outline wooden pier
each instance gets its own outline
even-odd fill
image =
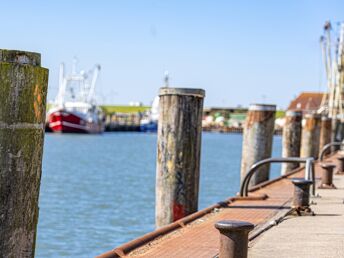
[[[142,118],[142,114],[140,113],[117,113],[119,112],[115,113],[107,114],[106,116],[105,131],[110,132],[128,131],[129,132],[136,131],[140,131],[140,121]]]
[[[311,206],[316,216],[286,216],[278,226],[272,228],[255,240],[251,242],[249,250],[249,257],[260,258],[264,258],[277,257],[281,258],[298,257],[310,257],[314,258],[333,257],[344,257],[344,222],[343,218],[344,214],[344,207],[343,203],[344,193],[344,176],[335,176],[334,183],[337,188],[336,190],[328,189],[319,189],[317,192],[320,197],[312,199],[315,204]]]
[[[288,245],[289,251],[282,257],[321,257],[319,256],[309,256],[308,253],[314,253],[312,245],[304,245],[309,248],[295,255],[296,247],[314,240],[315,236],[302,238],[301,244],[293,240],[294,246],[288,241],[294,239],[300,239],[299,235],[302,230],[304,220],[307,219],[308,227],[304,235],[312,235],[312,229],[315,234],[332,234],[331,239],[338,233],[338,241],[342,243],[335,250],[339,256],[325,256],[329,257],[344,257],[344,251],[342,247],[343,231],[339,232],[335,231],[331,232],[324,226],[318,228],[316,222],[320,220],[325,225],[330,225],[333,219],[337,217],[337,226],[344,227],[343,215],[344,217],[344,209],[336,209],[332,217],[330,212],[326,212],[326,199],[332,196],[333,205],[342,207],[342,190],[321,190],[322,202],[317,198],[312,199],[319,204],[315,208],[316,216],[299,217],[295,215],[290,215],[293,192],[293,185],[290,178],[304,178],[304,168],[299,168],[275,180],[262,183],[253,188],[250,192],[250,197],[244,198],[233,197],[168,225],[137,239],[116,248],[99,256],[99,258],[122,257],[172,257],[176,258],[191,257],[217,257],[219,250],[219,233],[214,226],[217,221],[224,220],[241,220],[253,223],[256,227],[249,233],[249,257],[280,257],[279,246],[271,242],[266,243],[264,235],[271,240],[268,229],[272,227],[279,237],[281,242],[288,240],[284,245]],[[298,227],[286,231],[282,230],[286,216],[299,221]],[[324,252],[333,253],[331,245],[326,246],[325,236],[312,244],[322,248]],[[321,174],[318,162],[315,166],[316,177],[318,185]],[[276,256],[270,255],[264,248],[264,242],[271,249],[275,249]],[[339,175],[334,180],[340,187],[344,182],[344,177]],[[325,161],[333,161],[338,154],[336,154]],[[315,228],[308,228],[313,218]]]

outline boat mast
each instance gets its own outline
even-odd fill
[[[337,62],[337,75],[338,93],[338,97],[337,95],[339,107],[339,113],[342,121],[344,119],[343,114],[343,104],[344,84],[344,66],[343,68],[344,62],[344,23],[340,23],[340,32],[338,45]]]
[[[330,22],[326,22],[324,28],[324,34],[321,38],[322,54],[326,73],[328,93],[324,95],[320,109],[318,110],[319,114],[323,112],[328,113],[329,117],[334,119],[339,118],[343,119],[343,101],[342,101],[344,90],[344,76],[343,72],[344,54],[344,23],[340,23],[340,32],[337,38],[337,43],[333,50],[333,45],[331,39],[331,35],[332,27]]]
[[[98,65],[96,65],[93,71],[93,75],[91,84],[89,92],[87,99],[88,103],[89,102],[93,101],[95,92],[95,86],[101,67],[98,63]]]
[[[66,85],[66,79],[64,73],[64,63],[62,63],[60,64],[59,73],[59,89],[58,94],[56,100],[57,105],[60,107],[62,107],[64,102],[64,98]]]

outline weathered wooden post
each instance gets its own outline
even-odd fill
[[[340,141],[339,136],[340,120],[337,118],[333,117],[332,119],[331,117],[331,142],[336,142]],[[331,152],[333,152],[337,151],[340,147],[338,146],[332,146],[331,148]]]
[[[41,174],[46,105],[46,99],[48,79],[48,70],[40,66],[40,54],[13,50],[0,50],[0,157],[0,257],[34,257],[36,230],[38,219],[38,202]]]
[[[344,120],[343,117],[340,121],[339,126],[337,138],[339,139],[337,140],[341,142],[342,140],[343,142],[344,136]],[[338,149],[340,149],[339,147]]]
[[[283,128],[282,145],[282,157],[299,157],[300,155],[301,140],[302,126],[302,111],[294,110],[287,110],[285,117],[285,124]],[[299,167],[299,163],[282,163],[281,170],[281,174],[283,175]]]
[[[161,88],[159,92],[160,99],[159,106],[158,140],[157,147],[156,191],[156,226],[159,227],[168,224],[196,211],[198,207],[198,196],[199,184],[200,162],[201,136],[202,128],[201,124],[205,91],[201,89],[173,88]]]
[[[319,151],[320,126],[320,116],[317,114],[306,114],[305,117],[305,123],[302,131],[301,152],[301,157],[312,157],[317,158]]]
[[[250,168],[253,164],[263,159],[271,157],[273,136],[274,132],[274,127],[276,107],[275,105],[256,104],[252,104],[249,108],[246,120],[244,129],[242,153],[241,168],[241,181],[243,179]],[[258,169],[257,173],[254,174],[251,180],[250,185],[256,185],[260,183],[269,179],[269,170],[270,166],[267,164]]]
[[[328,116],[327,116],[322,116],[321,119],[320,131],[319,148],[319,155],[325,145],[331,142],[332,121]],[[325,155],[327,154],[326,152]]]

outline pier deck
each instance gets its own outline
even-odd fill
[[[278,257],[282,258],[297,257],[310,257],[314,258],[331,257],[344,257],[344,205],[343,201],[344,197],[344,176],[334,176],[334,183],[337,188],[336,190],[331,190],[319,189],[318,194],[322,197],[312,199],[318,204],[312,205],[312,209],[317,216],[302,216],[298,217],[292,216],[288,216],[277,226],[272,228],[263,234],[253,242],[249,251],[249,257],[256,258],[263,258]]]
[[[214,226],[215,222],[226,219],[233,220],[244,220],[254,224],[255,228],[249,235],[250,240],[249,257],[281,257],[281,249],[277,247],[279,243],[287,242],[281,248],[289,250],[285,257],[311,257],[306,251],[300,251],[307,246],[310,250],[317,245],[319,249],[324,247],[331,239],[338,238],[333,245],[338,244],[337,249],[332,249],[331,252],[336,252],[341,248],[342,253],[332,256],[321,256],[325,257],[344,257],[344,251],[342,238],[344,221],[341,216],[344,212],[343,197],[344,178],[335,177],[334,183],[340,188],[336,190],[317,190],[324,197],[315,199],[318,204],[311,207],[319,216],[298,217],[294,216],[266,232],[263,232],[271,227],[271,222],[283,218],[291,209],[290,205],[293,193],[293,185],[290,180],[292,178],[305,176],[302,168],[287,177],[271,183],[250,193],[255,196],[267,194],[268,198],[264,200],[249,199],[245,200],[229,199],[229,202],[220,208],[216,208],[188,224],[180,223],[180,227],[168,233],[161,234],[148,242],[145,237],[112,250],[99,257],[163,257],[170,258],[187,257],[217,257],[219,248],[219,232]],[[319,168],[316,163],[315,169],[317,178],[319,178]],[[296,255],[296,250],[301,252]],[[321,222],[325,225],[317,225]],[[330,161],[333,157],[325,161]],[[339,207],[339,202],[343,207]],[[302,232],[301,236],[298,232]],[[307,254],[306,256],[300,254]]]

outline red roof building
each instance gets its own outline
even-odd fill
[[[288,110],[297,110],[295,109],[301,110],[305,115],[305,113],[309,113],[316,112],[320,107],[324,93],[316,92],[302,92],[298,97],[291,101],[290,106],[289,104]]]

